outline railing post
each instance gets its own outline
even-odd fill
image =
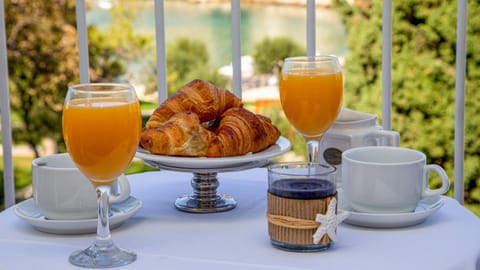
[[[6,33],[4,8],[4,1],[0,0],[0,98],[1,102],[0,104],[1,124],[2,136],[3,158],[3,167],[5,203],[5,209],[15,204],[15,194],[13,168],[12,145],[12,138],[10,118],[10,107],[8,71],[8,64],[6,40]]]
[[[166,66],[165,43],[165,36],[164,9],[164,5],[163,0],[155,0],[154,4],[155,6],[155,22],[156,44],[156,52],[157,56],[156,60],[157,70],[157,81],[158,101],[160,105],[168,96],[168,89],[166,77]]]
[[[391,78],[391,71],[392,63],[391,65],[392,51],[392,0],[383,0],[382,11],[382,125],[383,129],[387,130],[391,130],[391,113],[392,101]]]
[[[232,58],[233,80],[233,92],[237,97],[242,98],[242,85],[241,62],[241,35],[240,22],[241,18],[240,0],[231,0],[231,22],[232,44]]]
[[[90,82],[89,69],[88,40],[86,18],[86,9],[84,0],[76,0],[76,17],[78,46],[80,78],[80,83],[86,83]]]
[[[311,57],[315,56],[316,52],[316,29],[315,25],[316,19],[315,0],[307,0],[306,14],[306,33],[307,41],[306,39],[307,45],[307,56]]]
[[[457,0],[457,18],[456,69],[455,96],[455,131],[454,138],[455,142],[454,153],[454,196],[457,201],[462,204],[464,203],[464,146],[465,96],[466,64],[466,43],[467,11],[467,0]]]

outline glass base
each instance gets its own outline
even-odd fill
[[[287,251],[300,252],[313,252],[324,251],[330,249],[332,245],[332,241],[327,244],[291,244],[277,241],[273,239],[271,239],[271,244],[275,247],[279,249]]]
[[[104,268],[117,267],[127,265],[135,261],[137,256],[134,252],[118,248],[112,243],[109,245],[100,247],[94,244],[88,248],[84,250],[80,250],[75,252],[71,254],[69,258],[69,262],[74,265],[87,268]]]

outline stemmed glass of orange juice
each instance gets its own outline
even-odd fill
[[[307,144],[308,156],[308,162],[317,162],[318,158],[319,144],[322,137],[335,120],[341,108],[343,93],[343,78],[341,68],[337,57],[332,55],[319,55],[317,56],[303,56],[286,58],[283,64],[279,86],[281,103],[286,116],[289,121],[305,140]]]
[[[68,90],[63,111],[63,134],[68,151],[72,159],[80,170],[91,182],[96,189],[98,205],[98,214],[97,237],[91,246],[86,249],[75,252],[70,256],[69,260],[73,265],[92,268],[104,268],[125,265],[135,261],[136,253],[117,247],[113,242],[110,234],[109,223],[109,200],[110,188],[115,181],[124,171],[130,163],[134,156],[140,139],[141,129],[141,115],[138,98],[133,87],[127,84],[99,83],[72,85]]]

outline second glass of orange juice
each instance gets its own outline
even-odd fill
[[[283,64],[280,81],[280,98],[283,109],[288,120],[307,142],[308,156],[308,162],[316,162],[318,158],[319,143],[323,135],[334,122],[341,108],[343,93],[343,77],[340,65],[337,57],[332,55],[321,55],[312,57],[303,56],[286,58]]]

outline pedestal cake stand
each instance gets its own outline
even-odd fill
[[[182,211],[194,213],[210,213],[227,211],[236,207],[236,201],[232,196],[223,194],[218,194],[217,189],[219,185],[218,173],[237,171],[263,166],[269,163],[272,158],[279,156],[290,150],[291,144],[286,138],[280,137],[275,144],[260,152],[241,156],[218,158],[210,158],[200,157],[196,158],[186,157],[180,157],[157,155],[152,154],[145,149],[139,148],[135,156],[141,159],[145,164],[155,168],[176,171],[193,173],[193,177],[191,183],[193,190],[192,194],[181,196],[176,199],[175,204],[176,208]]]

